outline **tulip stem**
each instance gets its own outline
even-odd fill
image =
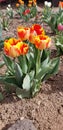
[[[36,76],[38,72],[40,67],[40,50],[38,50],[37,54],[36,65]]]

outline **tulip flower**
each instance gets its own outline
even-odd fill
[[[51,40],[48,36],[44,35],[38,35],[40,36],[35,36],[34,41],[34,43],[37,49],[38,48],[40,50],[42,50],[50,47],[51,41]]]
[[[16,4],[17,9],[20,5],[19,3],[16,3]]]
[[[30,9],[26,9],[23,13],[25,15],[29,14],[30,13]]]
[[[63,31],[63,25],[62,24],[58,24],[58,25],[57,29],[58,27],[58,31]]]
[[[30,29],[31,34],[32,33],[36,32],[37,35],[45,34],[44,29],[40,26],[42,25],[36,24],[32,25],[32,27]]]
[[[17,32],[20,39],[21,37],[21,40],[28,40],[30,35],[30,28],[28,26],[28,28],[21,26],[20,25],[17,29]]]
[[[38,24],[36,24],[32,25],[32,27],[30,29],[30,37],[29,38],[30,42],[32,42],[33,44],[34,38],[35,36],[40,35],[44,35],[45,33],[43,28]]]
[[[50,8],[52,4],[51,3],[51,2],[46,1],[45,0],[44,5]]]
[[[9,56],[14,58],[20,56],[20,55],[24,55],[28,52],[29,46],[25,43],[23,43],[20,39],[10,38],[9,40],[5,40],[4,45],[4,53]]]

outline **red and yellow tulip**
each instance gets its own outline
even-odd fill
[[[10,38],[9,40],[5,40],[4,45],[4,53],[9,56],[14,58],[20,56],[21,55],[25,55],[28,51],[29,47],[28,44],[25,43],[20,40],[21,39]]]
[[[21,40],[29,40],[30,32],[30,28],[29,27],[27,28],[28,27],[19,26],[17,29],[17,31],[18,35]]]
[[[33,43],[35,36],[40,35],[45,35],[44,29],[38,24],[36,24],[32,25],[32,27],[30,29],[30,37],[29,38],[30,42],[32,42]]]
[[[38,35],[40,36],[35,36],[34,41],[34,45],[35,45],[37,49],[42,50],[50,47],[51,41],[51,40],[48,36],[44,35]]]
[[[45,34],[44,29],[40,26],[42,25],[36,24],[32,25],[32,27],[30,29],[31,34],[32,33],[36,32],[37,35],[44,35]]]

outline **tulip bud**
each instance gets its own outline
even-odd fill
[[[58,25],[57,29],[58,27],[58,31],[63,31],[63,25],[62,24],[58,24]]]

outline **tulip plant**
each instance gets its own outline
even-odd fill
[[[59,24],[63,25],[63,10],[62,6],[60,7],[59,5],[59,10],[55,13],[51,10],[53,9],[47,6],[46,7],[48,8],[44,8],[44,11],[42,13],[42,21],[45,21],[43,22],[48,23],[46,24],[50,26],[52,31],[55,33],[57,33],[58,29],[58,25],[61,25]]]
[[[0,75],[0,81],[1,83],[5,83],[6,85],[10,86],[10,88],[14,86],[16,90],[16,93],[19,98],[28,98],[32,97],[39,91],[41,87],[41,83],[45,80],[47,79],[52,75],[57,73],[58,71],[59,62],[59,58],[58,57],[56,58],[50,59],[50,53],[48,48],[50,47],[51,43],[51,38],[45,34],[44,28],[39,25],[40,24],[35,24],[30,27],[26,27],[20,26],[17,28],[18,38],[9,38],[9,39],[4,41],[4,45],[3,52],[4,50],[3,58],[4,62],[3,60],[0,64],[0,68],[1,67],[5,65],[7,66],[7,68],[5,72],[5,74]]]
[[[25,6],[23,2],[25,1],[19,0],[19,3],[16,3],[17,11],[17,12],[20,16],[20,17],[26,21],[26,22],[31,18],[35,17],[37,13],[36,0],[34,0],[34,3],[33,1],[29,1],[28,6]],[[33,2],[33,7],[32,5]]]
[[[57,50],[57,54],[60,55],[58,56],[63,55],[63,32],[59,32],[56,38],[55,39],[55,43]]]
[[[6,9],[6,14],[9,18],[13,18],[13,10],[10,4],[9,4]]]

